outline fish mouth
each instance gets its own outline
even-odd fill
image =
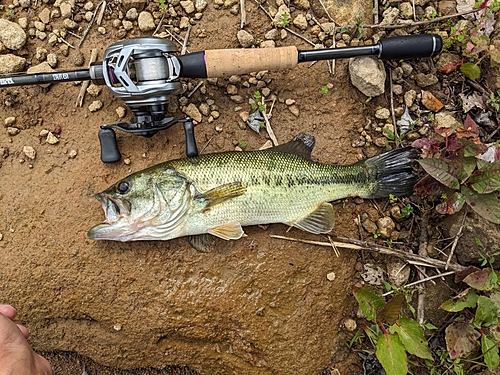
[[[105,216],[105,221],[94,226],[88,231],[88,238],[95,240],[126,240],[125,235],[134,232],[138,229],[131,227],[129,218],[130,218],[131,207],[130,202],[124,199],[115,197],[106,192],[102,192],[95,195],[96,199],[101,203]]]

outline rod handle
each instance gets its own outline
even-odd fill
[[[430,57],[439,53],[442,49],[443,44],[440,36],[435,34],[420,34],[416,35],[393,37],[379,40],[379,58],[385,60],[395,60],[419,58]]]
[[[205,50],[205,59],[207,78],[226,77],[233,75],[237,75],[265,70],[278,70],[294,68],[298,63],[298,52],[296,46],[287,46],[289,47],[267,48],[231,49],[227,49]]]

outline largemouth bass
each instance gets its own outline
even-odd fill
[[[130,175],[95,196],[102,205],[106,218],[104,222],[91,228],[87,234],[90,239],[123,241],[146,240],[167,240],[179,237],[210,234],[226,240],[238,239],[244,235],[243,226],[276,223],[283,223],[315,234],[331,232],[334,225],[334,209],[330,202],[348,197],[378,198],[411,194],[416,180],[412,167],[418,155],[417,151],[410,148],[393,150],[348,166],[320,164],[309,159],[315,140],[311,135],[299,134],[291,142],[266,150],[207,154],[196,157],[168,161]]]

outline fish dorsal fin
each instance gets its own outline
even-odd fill
[[[213,236],[209,234],[199,234],[201,235],[196,235],[188,236],[188,241],[192,247],[198,251],[207,253],[213,251],[216,245],[216,238]]]
[[[305,231],[310,232],[315,234],[328,233],[333,229],[334,225],[334,212],[332,204],[328,203],[321,203],[314,211],[307,216],[295,222],[291,223],[291,225]]]
[[[300,133],[287,143],[273,147],[268,149],[268,151],[274,151],[298,155],[306,159],[311,160],[311,153],[315,144],[315,140],[314,136],[304,133]]]
[[[235,182],[221,185],[200,195],[207,201],[207,207],[206,205],[205,210],[209,209],[213,206],[229,199],[237,197],[243,195],[246,191],[246,186],[239,182]]]
[[[207,232],[217,237],[227,240],[233,240],[241,238],[244,234],[244,232],[240,224],[241,223],[229,223],[225,224],[212,228],[210,228]]]

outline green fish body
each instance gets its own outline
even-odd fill
[[[412,149],[399,149],[347,166],[320,164],[309,159],[314,143],[314,137],[301,133],[289,143],[266,150],[216,153],[169,161],[130,175],[96,196],[101,203],[106,215],[106,221],[91,228],[88,235],[90,239],[127,241],[136,240],[167,240],[179,237],[209,234],[228,240],[240,238],[244,233],[241,226],[276,223],[284,223],[312,233],[326,233],[331,231],[334,225],[334,215],[332,201],[353,196],[372,198],[407,195],[411,193],[416,179],[411,167],[418,154]]]

